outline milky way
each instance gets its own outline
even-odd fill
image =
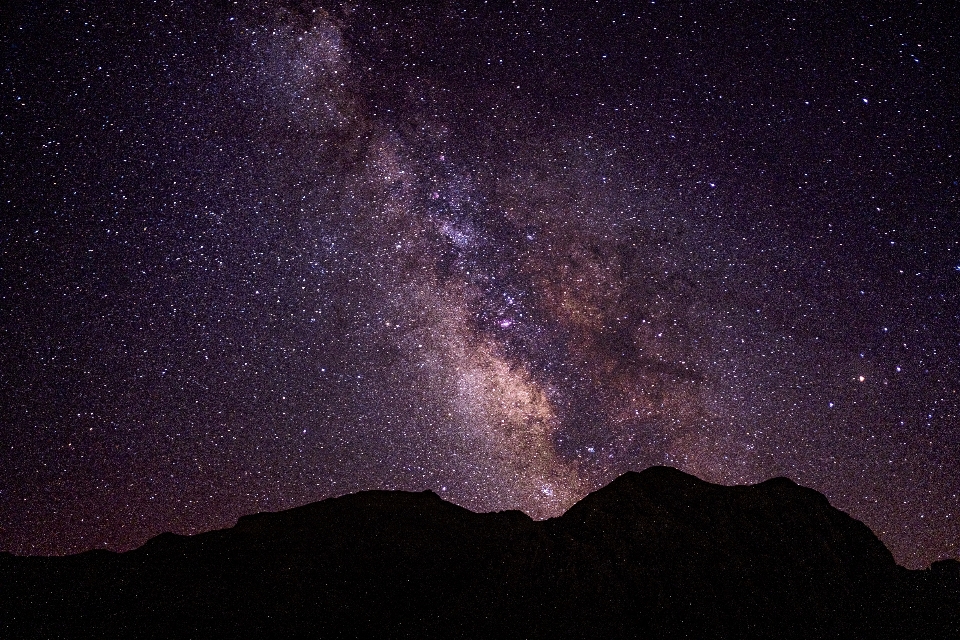
[[[130,549],[162,531],[195,532],[229,525],[245,513],[283,508],[367,488],[429,490],[474,510],[522,509],[536,518],[552,517],[623,471],[665,463],[718,483],[753,483],[780,474],[817,489],[872,528],[907,567],[960,553],[960,215],[957,204],[958,44],[942,18],[918,6],[909,14],[815,5],[609,3],[573,12],[541,5],[450,3],[421,9],[279,1],[254,8],[235,3],[23,8],[3,20],[2,390],[0,547],[18,553],[62,554],[97,547]]]

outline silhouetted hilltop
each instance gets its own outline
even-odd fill
[[[640,473],[628,473],[580,501],[561,517],[537,523],[518,511],[478,514],[443,501],[433,493],[366,491],[281,512],[244,516],[233,528],[186,537],[166,533],[129,553],[92,552],[61,558],[0,556],[0,636],[15,638],[84,637],[193,638],[224,637],[344,638],[348,637],[691,638],[960,638],[960,563],[947,559],[924,571],[903,570],[866,526],[830,506],[824,496],[781,477],[752,486],[717,486],[670,468],[655,467]]]

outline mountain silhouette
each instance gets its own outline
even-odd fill
[[[0,555],[0,636],[7,638],[691,638],[703,639],[762,638],[960,638],[960,562],[945,559],[920,572],[904,569],[865,525],[831,506],[823,495],[780,477],[752,486],[724,486],[708,483],[669,467],[625,474],[577,503],[561,517],[537,522],[518,511],[478,514],[444,501],[431,492],[367,491],[280,512],[241,517],[233,528],[189,536],[163,534],[127,553],[96,551],[58,558]]]

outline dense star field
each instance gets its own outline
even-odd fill
[[[552,517],[622,472],[662,463],[722,484],[753,483],[780,474],[825,493],[833,504],[868,524],[906,567],[960,555],[960,170],[960,47],[950,21],[927,4],[901,3],[895,12],[845,3],[601,2],[572,9],[527,2],[445,2],[417,8],[324,2],[160,2],[23,3],[2,17],[2,217],[0,231],[0,549],[22,554],[64,554],[93,548],[128,549],[163,531],[187,533],[232,525],[241,514],[290,507],[366,488],[429,490],[476,511],[520,508],[536,518]]]

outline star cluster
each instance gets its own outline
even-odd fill
[[[781,474],[824,492],[834,504],[867,523],[907,567],[960,554],[960,220],[957,159],[959,47],[943,16],[922,5],[891,10],[835,4],[600,2],[573,9],[546,3],[445,3],[417,8],[320,2],[84,3],[14,9],[3,21],[3,209],[0,248],[0,399],[0,548],[23,554],[63,554],[97,547],[128,549],[165,530],[187,533],[228,526],[245,513],[274,510],[368,488],[431,490],[474,510],[522,509],[536,518],[552,517],[623,471],[666,463],[718,483],[752,483]]]

